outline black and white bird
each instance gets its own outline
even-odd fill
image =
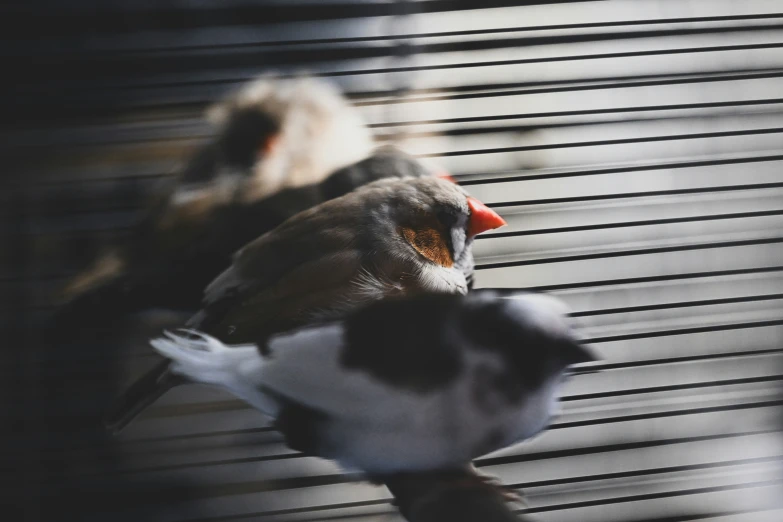
[[[232,265],[206,287],[202,308],[186,325],[231,343],[243,343],[319,321],[335,319],[373,301],[388,298],[400,298],[425,293],[466,294],[470,286],[474,267],[472,244],[476,235],[506,224],[500,216],[455,184],[435,177],[383,179],[300,213],[245,246],[235,254]],[[121,429],[138,413],[178,382],[168,371],[168,363],[162,362],[133,385],[106,418],[107,426],[114,431]]]
[[[594,360],[590,352],[578,342],[561,301],[543,294],[523,294],[507,300],[485,290],[466,295],[423,295],[406,299],[378,301],[347,315],[343,320],[306,327],[253,342],[228,345],[211,336],[195,331],[152,340],[153,347],[172,361],[171,371],[193,381],[223,388],[273,419],[292,449],[335,461],[347,470],[363,472],[371,478],[409,472],[455,469],[467,466],[472,459],[529,438],[544,430],[556,409],[558,393],[569,366]]]

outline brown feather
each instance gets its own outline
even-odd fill
[[[204,309],[189,325],[231,343],[252,342],[263,336],[306,324],[319,317],[338,316],[344,312],[380,298],[414,294],[425,291],[425,280],[417,277],[423,261],[419,256],[448,269],[455,264],[443,227],[431,212],[412,212],[403,218],[405,223],[396,224],[375,209],[395,208],[394,198],[407,201],[423,193],[419,185],[426,189],[433,185],[439,189],[457,190],[445,181],[442,187],[433,179],[378,184],[330,201],[296,215],[275,229],[247,245],[234,256],[233,265],[211,283],[205,291]],[[419,253],[409,252],[408,244]],[[465,196],[456,191],[455,199]]]
[[[402,235],[414,249],[427,259],[439,265],[449,268],[453,266],[454,262],[446,241],[441,233],[438,229],[428,227],[417,229],[406,227],[401,227],[400,232]]]

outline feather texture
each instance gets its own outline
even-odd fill
[[[378,302],[350,315],[342,322],[329,323],[275,336],[259,350],[227,346],[210,336],[168,338],[152,341],[157,350],[174,361],[173,371],[198,381],[223,387],[275,419],[282,419],[281,431],[297,446],[323,457],[334,459],[347,468],[379,475],[399,472],[460,467],[476,457],[541,432],[554,412],[558,390],[568,364],[565,347],[578,345],[555,299],[528,295],[515,300],[504,300],[483,292],[477,296],[431,296]],[[536,372],[522,371],[519,361]]]

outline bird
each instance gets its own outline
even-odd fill
[[[380,158],[393,158],[384,148],[373,154],[372,136],[357,110],[349,104],[334,85],[316,78],[278,79],[264,77],[251,82],[206,112],[217,131],[216,137],[197,151],[184,168],[142,212],[142,216],[125,241],[106,247],[93,263],[69,279],[53,296],[57,306],[47,325],[45,336],[50,342],[76,335],[82,338],[98,326],[146,309],[162,308],[194,312],[200,307],[200,290],[230,264],[230,256],[236,250],[299,211],[385,175],[399,175],[394,169],[379,168]],[[412,176],[411,168],[399,171]],[[201,259],[198,264],[192,262],[195,255]]]
[[[375,148],[372,134],[358,110],[345,99],[338,87],[323,79],[308,77],[286,79],[263,76],[244,85],[221,102],[208,109],[206,118],[219,130],[215,143],[220,161],[239,172],[220,172],[221,176],[239,178],[243,185],[238,198],[242,201],[258,200],[285,188],[301,186],[319,182],[336,170],[365,158]],[[194,170],[186,170],[185,184],[201,181]],[[275,129],[264,128],[264,120],[271,120]],[[185,187],[185,192],[199,187]],[[208,180],[214,180],[214,175],[207,175]]]
[[[191,329],[151,340],[152,347],[171,361],[171,371],[194,382],[216,386],[226,390],[269,417],[293,450],[335,461],[346,471],[359,472],[374,481],[397,474],[460,469],[478,457],[542,433],[557,410],[557,397],[570,366],[596,360],[591,351],[580,343],[563,302],[549,295],[532,293],[503,298],[493,291],[476,291],[469,294],[426,294],[375,301],[349,313],[342,318],[236,344],[227,344],[212,335]]]
[[[338,317],[371,301],[427,293],[467,294],[473,271],[472,242],[479,233],[502,226],[506,223],[499,215],[454,183],[435,177],[421,177],[380,180],[299,213],[269,232],[249,243],[235,254],[231,266],[212,281],[204,290],[203,307],[185,324],[229,342],[241,343],[308,324]],[[133,384],[106,415],[104,421],[110,432],[118,432],[146,407],[179,381],[170,374],[167,361],[163,361]]]

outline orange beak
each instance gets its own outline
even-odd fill
[[[470,211],[470,215],[467,234],[471,238],[483,232],[501,227],[507,224],[504,219],[495,212],[478,200],[469,196],[467,199]]]
[[[455,178],[445,170],[441,170],[437,172],[436,172],[435,176],[441,179],[443,179],[452,183],[457,184],[457,182]]]

